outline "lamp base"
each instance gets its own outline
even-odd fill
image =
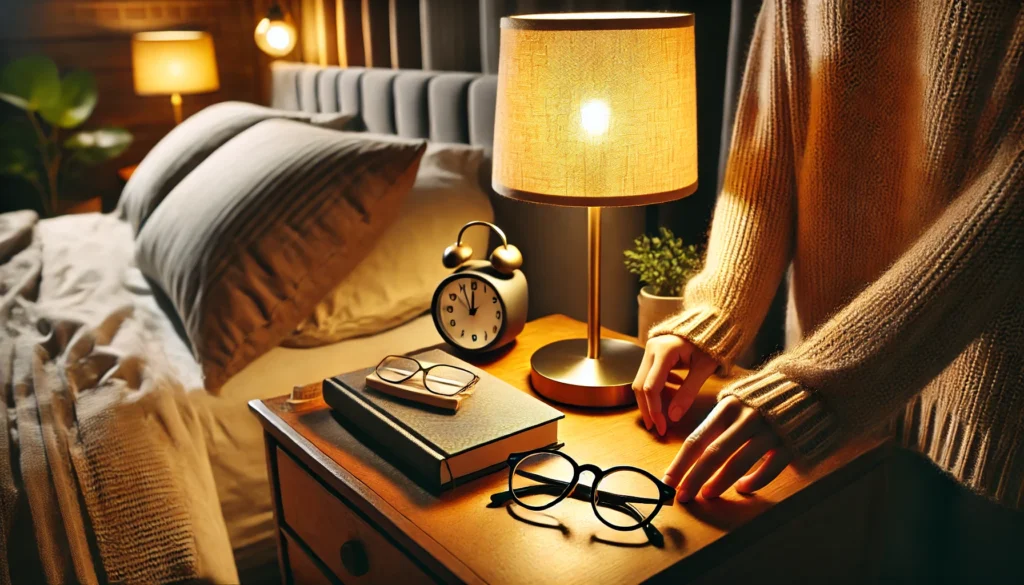
[[[615,407],[633,404],[635,400],[631,386],[644,355],[644,349],[630,342],[613,339],[600,339],[600,358],[592,359],[587,357],[588,339],[570,339],[552,343],[537,350],[531,358],[531,382],[537,393],[553,401],[569,405],[588,407]]]

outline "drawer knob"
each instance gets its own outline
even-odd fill
[[[369,570],[369,563],[365,547],[361,541],[357,540],[351,540],[344,543],[340,549],[340,555],[342,564],[351,575],[357,577],[367,574]]]

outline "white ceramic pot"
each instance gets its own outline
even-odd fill
[[[683,301],[682,297],[672,297],[658,296],[651,293],[649,286],[644,286],[638,296],[638,336],[641,344],[647,344],[648,332],[653,325],[678,312],[682,309]]]

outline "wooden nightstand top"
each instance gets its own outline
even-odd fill
[[[846,447],[803,476],[791,468],[756,496],[746,497],[731,490],[719,499],[663,508],[654,523],[666,537],[664,549],[647,546],[643,531],[615,532],[600,523],[587,503],[569,500],[542,513],[486,507],[490,494],[507,489],[507,472],[494,473],[436,497],[422,488],[340,426],[321,399],[299,411],[290,411],[284,397],[249,403],[270,435],[387,534],[439,577],[470,582],[637,582],[657,576],[692,579],[879,465],[885,441],[871,438]],[[659,477],[693,427],[710,411],[725,380],[715,378],[707,383],[688,415],[662,439],[645,431],[637,409],[587,410],[555,405],[567,414],[559,429],[565,452],[581,463],[592,463],[604,468],[624,463],[644,468]],[[585,324],[556,314],[529,323],[512,348],[476,365],[529,394],[530,355],[538,348],[554,340],[586,336]],[[605,330],[609,337],[631,339]]]

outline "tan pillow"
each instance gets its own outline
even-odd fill
[[[488,196],[480,186],[481,163],[484,157],[483,149],[466,145],[430,143],[421,161],[415,183],[403,204],[399,218],[381,238],[371,253],[336,287],[316,307],[311,316],[302,322],[283,344],[295,347],[310,347],[323,345],[362,335],[370,335],[401,324],[428,310],[435,287],[450,271],[443,266],[441,259],[444,248],[454,242],[459,229],[470,220],[493,220],[493,212]],[[484,227],[467,230],[464,241],[472,246],[476,257],[487,257],[489,233]]]
[[[292,121],[274,119],[258,123],[223,145],[178,184],[151,216],[136,240],[136,258],[140,269],[166,293],[182,321],[209,390],[217,390],[232,375],[283,340],[317,303],[365,257],[381,234],[393,223],[406,193],[412,185],[425,142],[332,131]]]

